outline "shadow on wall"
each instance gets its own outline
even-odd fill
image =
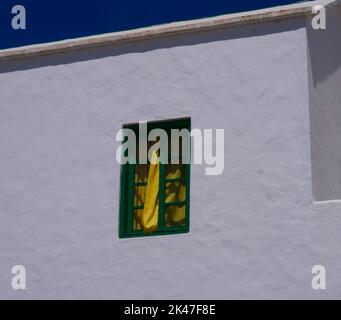
[[[31,69],[40,67],[71,63],[96,59],[100,59],[105,57],[116,56],[131,53],[142,53],[148,51],[175,47],[180,46],[192,46],[198,44],[240,38],[254,37],[294,30],[304,27],[304,21],[300,18],[291,18],[291,19],[246,25],[186,34],[139,41],[117,45],[89,48],[66,52],[27,58],[19,58],[14,60],[0,61],[0,73]]]
[[[308,19],[307,31],[308,49],[308,58],[309,68],[308,72],[309,80],[310,118],[311,144],[313,198],[317,201],[337,200],[341,198],[341,5],[327,8],[327,30],[316,30],[312,29],[310,19]]]

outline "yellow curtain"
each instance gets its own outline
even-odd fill
[[[152,156],[154,161],[149,165],[136,165],[135,182],[147,182],[147,186],[141,186],[135,187],[134,196],[134,206],[140,206],[144,205],[144,209],[136,209],[134,213],[133,230],[142,230],[147,233],[156,231],[158,226],[158,213],[159,179],[160,165],[158,162],[158,156],[155,151]],[[164,219],[166,227],[181,226],[185,224],[186,210],[185,204],[181,206],[165,206],[165,212]],[[185,201],[186,197],[186,187],[184,182],[170,182],[165,185],[165,203]],[[180,164],[168,164],[166,167],[166,179],[185,178],[185,167]]]
[[[186,214],[185,205],[181,206],[165,206],[165,225],[169,227],[174,226],[182,226],[185,222],[185,216]],[[174,202],[178,202],[185,201],[186,197],[186,190],[185,183],[181,182],[172,182],[166,184],[165,193],[165,202],[167,203]],[[175,179],[184,177],[183,169],[185,168],[181,165],[170,164],[167,167],[166,179]]]
[[[143,227],[144,232],[148,233],[153,232],[157,230],[158,222],[158,205],[159,183],[159,171],[160,165],[157,153],[153,150],[152,158],[149,169],[148,180],[147,184],[144,204],[144,208],[141,219],[141,223]]]
[[[135,183],[148,183],[149,165],[147,164],[138,164],[136,165],[135,176]],[[143,206],[145,201],[146,187],[146,186],[142,185],[144,186],[136,186],[134,189],[134,206],[138,207],[139,206]],[[141,219],[143,215],[143,209],[135,209],[134,212],[133,226],[133,230],[142,230],[142,224]]]

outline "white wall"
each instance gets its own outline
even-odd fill
[[[341,94],[341,6],[327,10],[327,29],[317,31],[307,26],[308,44],[309,78],[310,98],[311,123],[312,167],[313,189],[314,199],[318,201],[335,200],[341,200]]]
[[[304,17],[273,23],[259,24],[122,45],[8,62],[0,64],[0,218],[0,298],[217,298],[341,298],[341,261],[339,245],[341,238],[340,206],[316,206],[312,204],[311,160],[310,154],[307,40]],[[118,240],[119,166],[115,161],[117,130],[126,122],[174,118],[191,115],[193,128],[225,128],[225,170],[223,175],[215,177],[204,176],[204,167],[193,166],[191,180],[191,234]],[[26,265],[28,282],[26,291],[20,292],[11,290],[11,267],[15,264]],[[311,267],[321,263],[327,267],[327,290],[316,292],[311,287]]]

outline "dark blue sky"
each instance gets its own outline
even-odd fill
[[[218,15],[298,2],[294,0],[99,0],[93,1],[73,0],[0,0],[0,49],[15,47],[30,44],[47,42],[84,36],[130,29],[158,24],[213,16]],[[11,26],[11,8],[16,4],[24,5],[27,12],[27,30],[13,30]]]

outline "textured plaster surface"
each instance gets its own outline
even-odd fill
[[[329,9],[327,12],[327,30],[317,31],[308,26],[307,30],[308,42],[309,78],[311,121],[312,162],[313,192],[315,201],[324,201],[341,199],[341,158],[340,154],[341,148],[341,39],[341,6],[333,10]]]
[[[274,23],[258,24],[121,45],[0,63],[0,298],[19,299],[124,298],[215,298],[219,299],[306,298],[341,298],[340,204],[313,206],[310,147],[308,71],[306,22],[303,17]],[[118,240],[119,166],[115,161],[116,147],[115,134],[125,122],[174,118],[191,115],[193,128],[225,128],[225,170],[222,176],[205,176],[203,166],[192,166],[191,185],[191,230],[190,234]],[[311,267],[322,263],[327,269],[327,291],[314,291],[311,287]],[[16,264],[25,265],[27,272],[27,291],[11,290],[11,267]]]

